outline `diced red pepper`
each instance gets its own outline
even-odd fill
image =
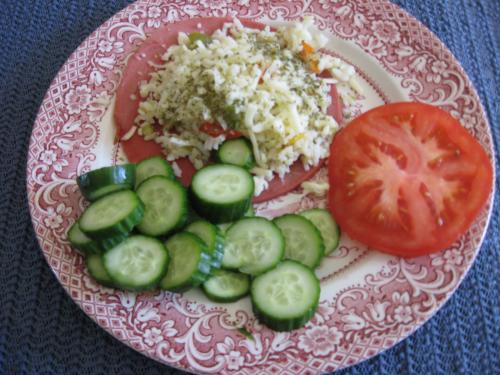
[[[200,131],[201,131],[213,137],[217,137],[223,134],[224,134],[224,130],[221,125],[220,125],[216,123],[204,122],[200,127]]]
[[[242,133],[237,130],[231,129],[230,129],[225,132],[226,139],[233,139],[238,138],[242,136]]]

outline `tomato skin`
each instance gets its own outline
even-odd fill
[[[328,205],[343,232],[370,247],[385,252],[406,257],[419,256],[446,249],[467,230],[486,203],[492,188],[493,170],[488,156],[482,147],[457,120],[441,109],[422,103],[394,103],[373,109],[355,119],[336,135],[331,147],[329,163],[329,176],[330,188]]]

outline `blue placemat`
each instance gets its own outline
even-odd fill
[[[0,299],[0,374],[175,374],[179,373],[142,356],[117,341],[99,328],[72,302],[55,279],[43,257],[32,229],[25,190],[27,149],[33,122],[44,94],[61,65],[82,40],[110,16],[130,2],[123,0],[1,0],[0,5]],[[487,236],[474,266],[458,290],[440,312],[411,337],[388,351],[366,362],[340,372],[352,374],[500,374],[499,322],[500,310],[498,287],[500,246],[498,229],[500,225],[498,177],[493,218]],[[493,128],[497,150],[500,139],[500,127],[498,115],[500,4],[499,0],[397,0],[399,4],[424,23],[440,37],[460,61],[476,86]]]

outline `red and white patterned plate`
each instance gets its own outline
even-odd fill
[[[319,28],[331,37],[327,49],[349,61],[357,67],[366,94],[352,111],[359,113],[379,104],[403,100],[417,100],[437,105],[451,112],[479,140],[493,160],[492,139],[486,117],[476,92],[463,70],[446,47],[425,27],[398,7],[384,0],[255,1],[243,0],[224,1],[182,0],[168,2],[141,0],[119,12],[91,34],[69,58],[55,78],[44,98],[33,129],[27,167],[29,204],[35,231],[48,264],[71,297],[94,321],[119,340],[146,355],[170,366],[201,373],[280,374],[328,372],[355,364],[392,346],[410,334],[436,312],[455,290],[474,261],[486,230],[491,208],[491,199],[468,232],[449,248],[439,253],[412,259],[404,259],[381,254],[343,236],[339,250],[324,261],[318,272],[322,286],[321,301],[316,315],[304,328],[288,333],[277,333],[262,326],[254,319],[248,299],[230,304],[212,304],[197,289],[181,294],[162,292],[134,294],[101,287],[89,277],[80,255],[71,249],[65,238],[65,232],[82,211],[84,203],[75,182],[76,176],[91,169],[121,160],[125,156],[113,143],[114,131],[111,121],[114,94],[127,58],[152,31],[167,23],[200,16],[239,16],[274,25],[312,14]],[[300,190],[258,206],[258,214],[272,216],[313,206],[323,206],[325,202],[307,195]],[[254,337],[248,338],[239,332],[238,327],[245,327]],[[325,179],[325,170],[314,178]]]

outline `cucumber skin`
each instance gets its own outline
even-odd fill
[[[85,259],[85,263],[90,276],[101,285],[112,288],[116,287],[111,278],[103,266],[103,268],[106,273],[107,279],[101,277],[93,272],[93,267],[89,266],[89,263],[93,260],[90,258],[94,257],[98,257],[101,258],[101,262],[103,262],[100,254],[88,254]]]
[[[149,233],[142,228],[140,220],[137,224],[137,230],[142,234],[148,236],[159,237],[168,235],[174,233],[182,228],[187,224],[189,217],[189,210],[188,193],[183,185],[179,181],[170,179],[165,176],[151,176],[143,181],[136,190],[138,191],[143,184],[152,179],[163,178],[167,180],[176,184],[181,189],[183,193],[181,198],[182,202],[183,211],[181,212],[181,216],[178,221],[173,227],[162,233],[157,233],[153,234]],[[144,211],[146,208],[144,204]],[[140,199],[139,195],[137,194]]]
[[[194,173],[191,185],[189,189],[189,197],[196,212],[198,214],[204,218],[208,219],[211,223],[216,223],[216,224],[234,221],[244,216],[252,204],[253,193],[255,188],[253,178],[247,170],[246,172],[250,176],[249,180],[252,186],[251,190],[252,192],[248,197],[237,202],[221,204],[216,204],[205,200],[197,195],[193,188],[193,183],[198,175],[203,169],[203,168]],[[238,166],[227,164],[217,164],[220,165],[228,165],[234,168]]]
[[[252,303],[252,309],[255,315],[261,323],[265,324],[268,327],[276,331],[285,332],[291,331],[302,327],[314,316],[319,303],[320,293],[320,281],[313,270],[298,262],[291,260],[287,260],[283,262],[293,262],[298,264],[307,269],[315,278],[318,281],[316,290],[314,291],[315,297],[315,303],[306,313],[299,317],[295,318],[287,318],[285,319],[268,315],[259,308],[253,293],[253,282],[250,290],[250,294]]]
[[[89,172],[77,177],[76,181],[84,197],[91,202],[111,193],[121,190],[134,189],[135,183],[135,174],[136,168],[135,164],[122,164],[124,165],[119,165],[100,168]],[[96,191],[108,185],[117,185],[117,189],[106,194],[100,194]],[[99,185],[99,189],[95,187]]]
[[[249,294],[250,288],[250,279],[249,275],[239,273],[243,276],[245,276],[248,282],[248,285],[245,291],[242,293],[237,294],[231,297],[223,297],[212,294],[206,287],[206,282],[202,284],[202,289],[204,293],[211,301],[225,303],[234,302],[241,299],[242,298]],[[218,270],[217,270],[213,273],[213,277],[217,277]],[[235,273],[237,272],[229,271],[223,271],[226,272],[230,272]]]
[[[294,216],[300,217],[310,223],[311,225],[310,229],[314,231],[320,239],[321,243],[320,256],[316,259],[315,263],[310,266],[305,264],[305,266],[313,269],[317,268],[320,264],[325,255],[325,248],[324,244],[323,239],[319,230],[311,221],[303,216],[296,214],[284,214],[284,215],[274,218],[273,221],[281,230],[281,228],[278,223],[279,223],[280,219],[285,219],[288,217],[296,217]],[[283,235],[285,238],[285,259],[290,260],[295,260],[286,257],[286,238],[284,234]]]
[[[118,223],[114,224],[109,227],[98,229],[100,230],[87,231],[83,228],[79,227],[86,235],[93,239],[100,240],[105,240],[112,237],[116,237],[126,235],[128,235],[132,230],[141,220],[143,216],[145,207],[144,205],[137,195],[132,191],[134,199],[138,202],[136,207],[129,216]],[[85,215],[85,211],[82,215]],[[100,198],[105,199],[106,197]]]
[[[109,275],[115,287],[123,290],[139,292],[152,290],[156,288],[161,280],[165,275],[167,271],[168,266],[170,259],[168,252],[162,242],[155,238],[150,237],[141,235],[136,235],[128,238],[127,240],[139,237],[145,237],[149,239],[157,242],[163,248],[167,255],[165,259],[165,263],[163,266],[163,271],[153,280],[150,283],[142,285],[141,287],[132,286],[115,279],[109,271],[106,266],[105,258],[106,254],[103,254],[103,264],[106,271]]]
[[[213,223],[225,223],[237,220],[244,216],[249,207],[252,203],[252,197],[234,203],[226,204],[214,204],[197,197],[192,188],[190,188],[189,191],[190,199],[197,213],[206,219]]]
[[[211,261],[212,268],[217,269],[221,268],[221,265],[224,254],[225,236],[223,232],[218,226],[211,223],[205,220],[196,220],[206,222],[210,225],[214,227],[215,233],[215,241],[214,248],[210,251],[207,244],[207,252],[212,256],[212,263]],[[190,226],[197,221],[193,221],[187,226],[185,230],[196,235],[196,233],[190,230]],[[201,237],[199,238],[203,241]]]
[[[181,232],[171,237],[188,235],[194,239],[200,247],[200,258],[198,262],[197,270],[191,275],[190,279],[185,282],[180,284],[173,287],[166,287],[163,285],[163,280],[168,273],[168,269],[164,276],[160,280],[159,285],[161,289],[179,293],[189,290],[193,287],[198,286],[205,282],[211,274],[212,267],[211,266],[212,258],[207,252],[207,248],[205,244],[199,237],[192,233],[188,232]],[[169,252],[169,259],[173,259],[172,258]],[[168,247],[166,244],[165,247],[168,252]]]
[[[70,229],[67,236],[68,240],[73,247],[85,254],[100,254],[112,248],[120,243],[126,239],[129,235],[121,235],[114,237],[107,238],[102,240],[94,240],[89,238],[89,241],[85,243],[76,243],[71,240],[71,236],[70,232],[74,230],[82,230],[80,229],[74,229],[79,225],[77,220]]]

